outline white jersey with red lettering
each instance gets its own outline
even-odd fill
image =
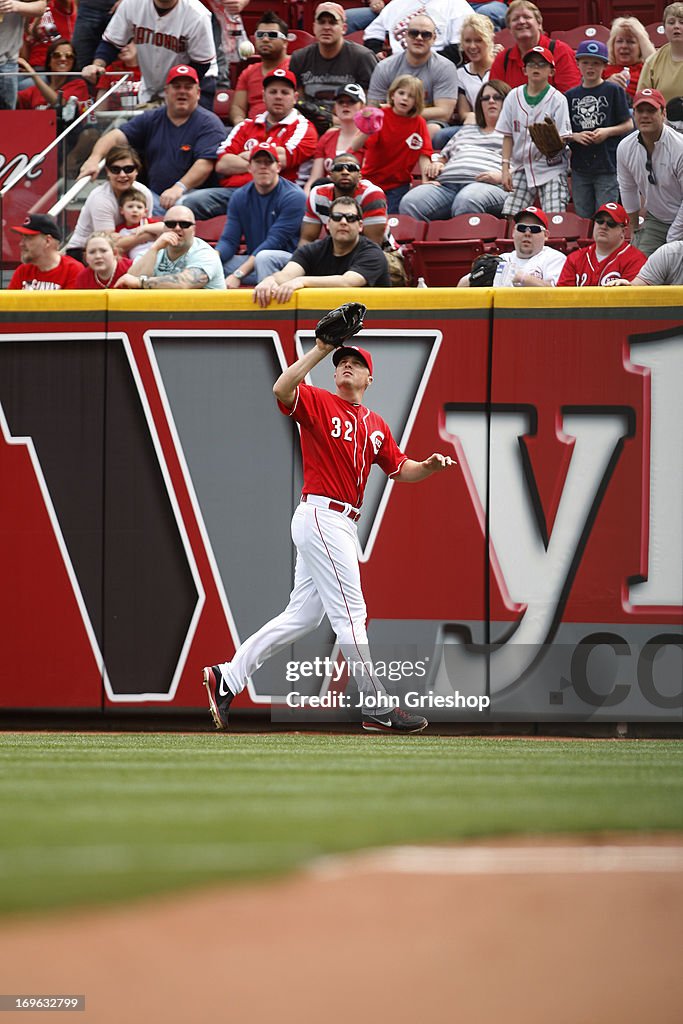
[[[588,248],[581,248],[569,254],[558,281],[558,286],[580,287],[603,286],[617,279],[633,280],[646,261],[645,255],[628,242],[624,242],[617,250],[601,260],[598,259],[595,242]]]
[[[287,608],[240,645],[232,660],[217,666],[233,694],[243,691],[250,677],[266,660],[317,627],[326,613],[345,657],[355,669],[356,682],[362,694],[374,697],[387,694],[370,661],[366,628],[367,611],[361,587],[356,526],[370,468],[375,462],[390,476],[397,474],[407,457],[400,451],[385,420],[367,408],[347,401],[323,389],[301,383],[291,409],[278,402],[281,411],[300,425],[304,476],[302,499],[292,518],[292,538],[298,550],[294,585]]]
[[[181,0],[167,13],[159,13],[152,0],[122,0],[103,34],[103,40],[119,48],[132,40],[136,46],[142,81],[139,97],[139,103],[145,103],[155,97],[163,97],[166,76],[173,66],[192,62],[211,63],[205,77],[215,77],[217,73],[216,53],[210,13],[200,0]]]

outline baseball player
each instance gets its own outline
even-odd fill
[[[377,697],[386,698],[386,692],[374,673],[368,653],[365,603],[358,569],[356,526],[370,469],[375,461],[391,479],[401,482],[418,482],[453,464],[451,457],[436,453],[421,462],[411,460],[399,449],[385,420],[361,404],[365,392],[372,382],[373,363],[369,352],[345,341],[361,328],[365,307],[358,303],[348,303],[324,317],[317,326],[315,346],[280,375],[273,388],[280,412],[291,417],[300,427],[304,479],[301,502],[293,514],[291,532],[297,551],[294,585],[287,608],[243,643],[230,661],[203,669],[203,683],[207,690],[211,714],[219,730],[227,727],[229,705],[264,661],[317,627],[326,613],[357,682],[362,705],[369,696],[368,709],[362,708],[362,727],[369,731],[411,733],[423,730],[428,720],[395,707],[385,712],[376,706]],[[307,375],[333,351],[335,393],[303,383]]]
[[[210,14],[200,0],[122,0],[107,27],[96,51],[93,63],[82,69],[82,77],[95,82],[107,64],[116,59],[119,50],[130,41],[135,42],[142,80],[138,101],[143,104],[155,98],[163,98],[166,77],[172,66],[186,63],[195,68],[201,83],[205,77],[215,87],[217,64]]]

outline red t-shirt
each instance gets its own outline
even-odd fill
[[[405,117],[398,115],[390,107],[384,110],[384,121],[380,131],[368,137],[365,147],[365,156],[362,170],[363,176],[385,190],[411,182],[413,169],[420,155],[430,156],[433,150],[426,122],[422,116]]]
[[[102,283],[97,277],[94,271],[89,267],[82,267],[77,277],[73,287],[80,289],[97,289],[111,287],[127,272],[132,265],[132,260],[127,257],[120,257],[117,261],[114,275],[111,281],[107,284]]]
[[[34,264],[22,264],[15,269],[7,289],[24,290],[48,290],[71,289],[76,287],[76,278],[82,269],[82,264],[68,255],[63,255],[57,267],[49,271],[42,271]]]
[[[626,91],[632,103],[635,97],[637,90],[638,83],[643,66],[642,62],[635,64],[630,67],[630,81]],[[606,80],[616,73],[624,71],[624,65],[607,65],[602,72],[602,79]]]
[[[72,37],[77,15],[77,4],[74,3],[71,12],[67,13],[59,7],[56,0],[51,0],[47,8],[38,21],[28,25],[24,34],[24,39],[29,46],[28,61],[32,67],[39,69],[44,68],[46,55],[49,45],[57,39],[70,41]],[[73,71],[80,70],[74,66]]]
[[[235,91],[247,91],[247,117],[252,118],[266,110],[263,97],[263,75],[262,62],[258,61],[247,66],[241,73],[236,82]],[[290,57],[286,56],[283,61],[270,70],[281,69],[288,69]]]
[[[339,134],[339,127],[333,127],[324,133],[319,139],[314,155],[314,159],[322,158],[324,174],[328,175],[335,158],[339,152],[351,152],[361,164],[364,156],[364,148],[357,150],[339,150],[338,144]]]
[[[357,508],[361,507],[367,480],[372,464],[376,462],[388,476],[395,476],[407,458],[399,449],[386,422],[377,414],[362,405],[355,405],[325,390],[301,383],[298,388],[293,408],[289,409],[278,402],[281,412],[292,417],[301,426],[301,442],[304,478],[302,493],[320,495],[349,504]]]
[[[612,280],[620,278],[631,280],[636,276],[646,261],[646,255],[626,241],[620,248],[600,262],[597,257],[595,243],[589,247],[576,250],[568,256],[557,282],[557,286],[580,287],[601,286]]]
[[[90,93],[88,83],[82,78],[68,80],[58,91],[61,91],[63,105],[70,97],[75,97],[79,102],[80,113],[90,102]],[[19,92],[17,99],[17,109],[44,109],[50,106],[48,102],[37,86],[32,86]]]

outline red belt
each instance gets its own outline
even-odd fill
[[[310,500],[319,507],[323,507],[343,514],[352,519],[355,523],[361,518],[361,513],[357,511],[347,504],[331,499],[304,494],[301,499],[304,503]]]

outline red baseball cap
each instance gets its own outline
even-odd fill
[[[263,78],[263,88],[274,82],[278,83],[287,82],[295,91],[298,87],[296,76],[289,70],[282,68],[276,68]]]
[[[662,93],[654,89],[646,88],[636,93],[633,105],[634,110],[639,105],[645,103],[657,108],[666,108],[666,101]]]
[[[373,374],[373,364],[371,355],[368,351],[358,346],[352,345],[345,345],[335,349],[332,359],[334,366],[336,367],[344,355],[354,355],[362,359],[365,363],[369,370],[371,375]]]
[[[172,67],[169,71],[166,78],[166,85],[178,78],[191,78],[195,83],[199,84],[199,77],[197,71],[189,65],[181,64]]]
[[[624,207],[617,203],[609,202],[602,205],[593,216],[593,220],[600,213],[606,213],[617,223],[626,226],[629,222],[628,214]]]
[[[515,215],[514,220],[516,224],[525,214],[531,215],[538,219],[545,228],[548,229],[548,219],[545,213],[541,209],[534,206],[530,206],[525,208]]]
[[[529,59],[534,55],[541,56],[551,67],[555,68],[555,63],[553,55],[550,50],[545,47],[539,45],[534,47],[523,56],[523,63],[526,64]]]
[[[249,161],[260,154],[267,154],[274,162],[279,162],[279,159],[277,147],[275,143],[270,141],[260,141],[257,145],[252,147],[249,152]]]

